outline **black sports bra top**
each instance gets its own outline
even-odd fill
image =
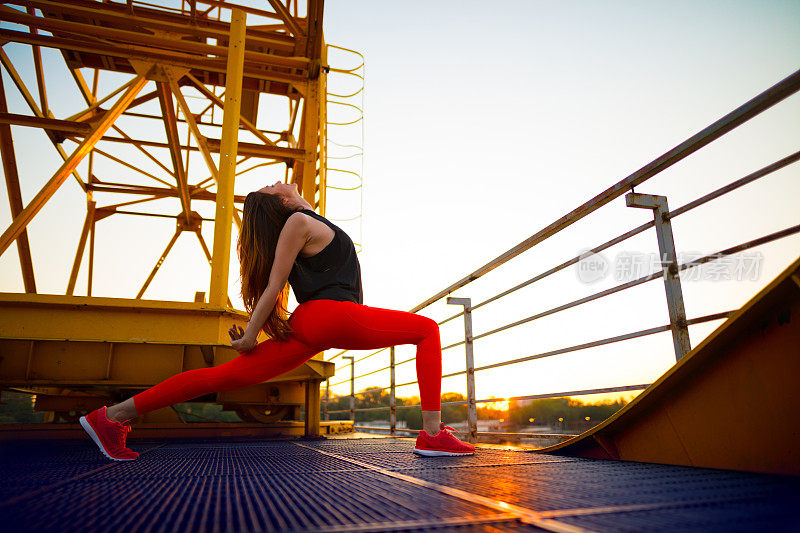
[[[341,301],[351,301],[359,304],[363,304],[363,298],[360,267],[353,242],[343,230],[320,215],[308,209],[302,209],[301,212],[323,222],[334,231],[334,237],[326,247],[311,257],[297,256],[288,279],[299,304],[310,300],[325,299]]]

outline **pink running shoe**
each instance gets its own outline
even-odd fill
[[[475,450],[474,445],[459,440],[449,432],[456,431],[452,427],[446,426],[442,423],[438,434],[434,436],[429,435],[425,430],[420,431],[413,453],[424,456],[458,456],[473,455]]]
[[[125,424],[109,420],[106,413],[108,407],[104,406],[79,418],[80,424],[107,458],[118,461],[127,461],[137,459],[139,454],[125,446],[127,434],[133,429],[127,420]]]

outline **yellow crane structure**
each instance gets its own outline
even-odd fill
[[[124,398],[181,371],[224,363],[239,355],[230,348],[226,332],[232,321],[244,325],[248,316],[233,309],[227,290],[233,225],[241,226],[241,195],[233,194],[236,176],[267,165],[285,165],[284,180],[297,184],[302,196],[324,216],[326,203],[326,105],[327,53],[322,30],[323,0],[267,0],[258,9],[221,0],[186,0],[174,7],[143,2],[15,0],[0,5],[1,43],[21,43],[30,47],[37,87],[28,87],[8,54],[0,48],[1,65],[26,103],[30,113],[10,113],[0,75],[0,146],[12,220],[0,237],[0,255],[16,243],[26,293],[0,293],[0,388],[36,394],[36,409],[47,412],[46,421],[61,419],[73,422],[84,412]],[[123,214],[175,218],[175,231],[134,299],[92,297],[96,223]],[[298,369],[271,382],[206,398],[235,411],[248,422],[245,434],[277,433],[317,435],[320,431],[319,384],[333,373],[333,364],[322,361],[320,354]],[[86,213],[65,295],[38,294],[26,227],[68,180],[86,193]],[[141,299],[181,233],[193,232],[211,267],[208,295],[198,292],[193,303]],[[64,162],[31,200],[23,205],[11,125],[41,128]],[[58,117],[49,104],[41,48],[58,50],[83,99],[80,112]],[[178,431],[208,432],[213,424],[185,424],[173,409],[163,409],[140,417],[139,434]],[[288,123],[273,128],[259,127],[273,117],[259,116],[259,103],[264,97],[284,99],[288,106]],[[138,179],[108,178],[97,171],[97,157],[113,161],[132,170]],[[179,200],[180,212],[131,211],[167,198]],[[98,77],[109,72],[125,82],[106,94],[98,94]],[[85,252],[88,256],[87,295],[74,295]],[[215,202],[215,218],[203,218],[194,208],[202,202]],[[210,248],[200,231],[203,223],[214,223],[213,243]],[[133,130],[120,123],[121,116],[140,121],[146,128]],[[134,149],[142,164],[117,151],[121,146]],[[200,155],[205,165],[189,166],[189,159]],[[101,205],[94,193],[117,200]],[[88,172],[83,176],[78,166],[88,158]],[[305,404],[305,424],[296,422]],[[162,130],[161,141],[151,134]]]

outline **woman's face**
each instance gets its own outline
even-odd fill
[[[285,200],[299,195],[297,185],[284,183],[280,181],[276,181],[273,185],[263,187],[258,192],[275,195],[280,197]]]

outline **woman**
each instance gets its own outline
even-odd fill
[[[148,412],[214,392],[234,390],[262,382],[299,366],[315,354],[330,348],[353,349],[372,349],[402,344],[414,344],[418,347],[416,361],[424,428],[418,436],[414,452],[421,455],[471,455],[475,447],[454,437],[440,421],[441,353],[438,325],[431,319],[410,313],[363,306],[360,269],[353,243],[345,232],[315,212],[299,194],[296,185],[277,182],[247,195],[244,203],[242,230],[237,244],[241,266],[242,298],[250,317],[246,330],[232,326],[229,330],[232,345],[241,355],[220,366],[187,371],[176,375],[116,405],[100,408],[79,419],[81,424],[106,457],[113,460],[134,460],[139,454],[125,447],[126,435],[132,429],[127,421]],[[289,281],[299,304],[288,320],[283,304]],[[257,345],[257,335],[262,328],[271,338]]]

